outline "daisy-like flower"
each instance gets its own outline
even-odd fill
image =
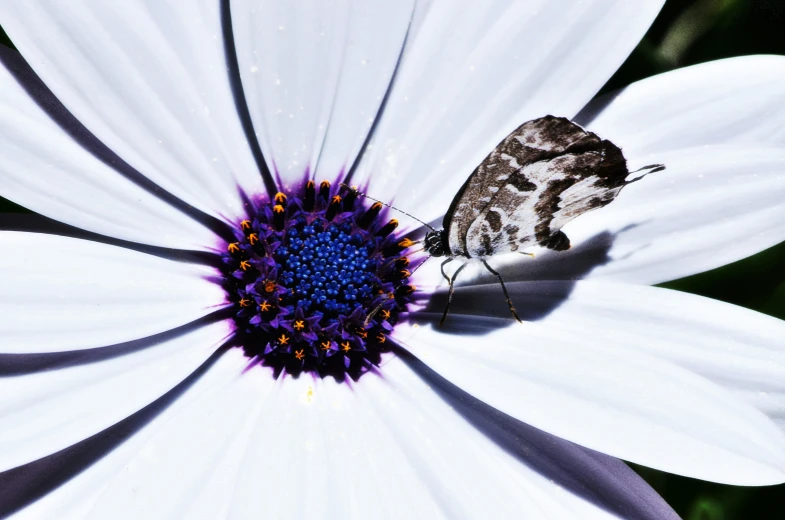
[[[654,77],[586,106],[644,34],[663,2],[617,0],[277,2],[263,0],[136,2],[2,0],[0,22],[22,54],[0,52],[0,194],[48,218],[49,235],[7,220],[0,235],[0,370],[0,461],[3,513],[17,512],[19,518],[323,518],[672,517],[674,512],[617,458],[684,475],[731,484],[758,485],[785,482],[785,363],[783,322],[704,298],[647,286],[735,261],[784,240],[783,58],[753,57],[725,60]],[[566,226],[573,250],[521,259],[502,269],[524,324],[513,322],[497,285],[467,271],[445,328],[437,327],[444,298],[436,262],[420,264],[408,241],[417,224],[340,188],[347,181],[427,221],[438,222],[459,186],[488,152],[519,123],[546,114],[570,116],[622,147],[631,167],[665,162],[667,169],[625,189],[613,203]]]

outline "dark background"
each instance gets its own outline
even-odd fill
[[[604,88],[604,91],[616,89],[643,78],[677,68],[728,57],[753,54],[785,54],[785,0],[668,0],[652,27],[630,57]],[[635,466],[636,470],[669,502],[679,515],[688,520],[785,519],[785,485],[753,488],[720,485],[672,475],[648,468]],[[664,284],[665,287],[702,295],[732,303],[785,319],[785,242],[757,255],[712,271]],[[0,212],[28,212],[24,208],[0,198]],[[0,43],[11,44],[0,27]]]

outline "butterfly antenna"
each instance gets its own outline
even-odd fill
[[[381,310],[383,306],[390,297],[389,295],[384,295],[381,302],[369,313],[364,322],[363,326],[367,327],[369,323],[377,313]],[[429,255],[416,267],[411,271],[407,279],[417,271],[431,256]],[[404,285],[405,281],[403,281],[395,287],[391,293],[394,295],[395,292]]]
[[[438,231],[429,224],[408,213],[393,206],[359,191],[356,187],[349,186],[344,183],[340,183],[340,186],[345,188],[355,193],[359,196],[366,198],[379,203],[389,208],[399,212],[411,218],[427,227],[433,231]]]
[[[635,182],[641,179],[650,174],[656,173],[662,171],[666,169],[665,165],[661,164],[651,164],[653,165],[648,165],[630,173],[630,175],[646,170],[643,174],[625,183],[628,184]]]

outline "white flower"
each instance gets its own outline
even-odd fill
[[[663,1],[600,0],[332,2],[213,1],[75,2],[1,0],[0,22],[44,86],[13,53],[2,51],[0,73],[0,195],[57,221],[88,231],[79,241],[73,228],[54,227],[55,235],[13,231],[0,232],[0,470],[7,470],[1,505],[6,513],[52,491],[19,513],[20,518],[206,518],[599,517],[660,518],[674,513],[622,463],[592,450],[681,475],[733,484],[756,485],[785,482],[785,354],[782,350],[785,323],[709,299],[646,286],[724,265],[785,239],[784,58],[750,57],[711,63],[651,78],[583,109],[638,42]],[[425,220],[438,219],[474,166],[518,123],[550,113],[576,118],[623,148],[631,167],[665,162],[667,169],[625,189],[614,203],[566,226],[573,250],[521,259],[504,271],[525,324],[512,326],[498,286],[465,276],[474,287],[459,287],[447,329],[435,328],[439,312],[426,310],[396,327],[391,336],[409,350],[386,356],[379,370],[350,384],[308,376],[274,378],[249,366],[242,349],[223,347],[234,331],[216,269],[200,262],[222,243],[215,231],[246,216],[241,194],[256,195],[278,186],[291,193],[308,177],[334,180],[351,169],[353,182]],[[437,264],[416,272],[418,286],[438,283]]]

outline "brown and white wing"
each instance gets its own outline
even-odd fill
[[[613,201],[627,181],[628,172],[625,160],[620,149],[608,141],[597,138],[596,144],[572,153],[568,153],[527,165],[515,172],[508,183],[501,187],[470,225],[466,238],[466,252],[469,257],[481,257],[516,251],[527,246],[538,245],[557,250],[568,249],[569,241],[561,230],[564,225],[576,217],[588,211],[602,207]]]
[[[525,192],[531,188],[530,181],[524,176],[512,176],[528,165],[560,156],[573,150],[582,150],[596,148],[601,141],[598,137],[566,119],[552,116],[546,116],[524,123],[505,138],[481,163],[468,178],[453,200],[444,218],[443,224],[452,254],[464,255],[468,254],[466,238],[472,224],[503,186],[509,186],[518,191]]]

